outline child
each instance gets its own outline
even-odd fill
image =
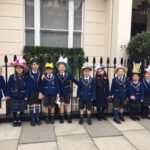
[[[1,107],[1,103],[3,95],[4,94],[6,97],[6,84],[3,76],[2,75],[2,66],[0,66],[0,109]],[[2,92],[3,92],[4,93],[2,93]]]
[[[129,100],[130,107],[131,119],[135,121],[138,120],[140,120],[139,115],[139,111],[141,106],[141,102],[143,102],[144,96],[144,91],[143,84],[139,81],[140,77],[139,78],[139,74],[137,71],[136,73],[134,72],[132,76],[132,81],[130,83],[129,96],[130,94],[130,102]]]
[[[144,90],[144,102],[142,103],[142,107],[141,114],[142,118],[145,118],[150,119],[149,115],[148,115],[150,103],[150,65],[146,70],[145,68],[144,78],[142,84],[143,82]]]
[[[40,89],[39,88],[40,79],[41,75],[39,71],[38,72],[39,64],[39,59],[37,58],[33,58],[31,61],[31,69],[29,71],[27,77],[28,75],[28,83],[27,81],[28,87],[29,98],[28,102],[30,106],[30,110],[31,122],[31,126],[35,126],[37,122],[37,125],[41,125],[41,122],[39,117],[40,109],[41,100],[38,98]]]
[[[41,82],[41,93],[39,94],[44,95],[44,99],[45,115],[45,120],[46,124],[50,124],[48,123],[54,124],[54,119],[55,107],[55,103],[56,99],[59,99],[59,95],[60,93],[58,81],[57,77],[53,75],[53,67],[54,69],[53,63],[46,63],[45,68],[46,74],[44,74],[44,77],[42,81]],[[51,115],[50,113],[51,119],[52,120],[49,120],[49,109],[50,107]]]
[[[65,106],[66,104],[67,116],[67,121],[68,123],[72,123],[71,113],[70,96],[71,89],[70,84],[70,80],[76,84],[78,84],[78,81],[74,79],[72,75],[68,72],[67,71],[68,67],[69,67],[68,65],[67,58],[63,58],[62,55],[57,62],[56,65],[56,67],[58,71],[57,75],[59,83],[60,91],[60,103],[61,101],[60,108],[60,123],[64,123],[64,114]]]
[[[109,81],[106,73],[104,69],[105,69],[105,67],[101,65],[97,67],[96,70],[96,100],[97,112],[97,116],[98,120],[104,119],[102,120],[107,120],[107,119],[104,112],[105,112],[108,106],[109,89]]]
[[[84,120],[83,116],[84,114],[84,109],[88,110],[87,111],[87,121],[88,125],[92,125],[91,116],[92,106],[92,102],[95,98],[96,96],[96,92],[95,81],[90,75],[92,68],[88,63],[85,63],[82,68],[83,76],[79,81],[77,93],[77,96],[79,100],[80,117],[79,124],[83,124]]]
[[[15,67],[15,73],[11,75],[10,76],[7,85],[7,96],[10,98],[11,110],[13,118],[13,125],[14,127],[23,125],[22,124],[22,119],[24,111],[26,108],[26,101],[28,97],[27,88],[27,79],[24,73],[24,69],[26,66],[26,61],[23,59],[15,59],[17,60],[11,63],[10,64],[10,65]]]
[[[116,72],[116,77],[113,78],[111,88],[110,94],[110,98],[114,97],[113,98],[113,108],[114,118],[114,122],[118,123],[116,124],[121,124],[121,121],[125,121],[124,116],[123,118],[123,113],[124,105],[125,101],[128,96],[129,81],[128,80],[126,76],[125,78],[125,68],[121,66],[121,67],[116,68],[115,74]]]

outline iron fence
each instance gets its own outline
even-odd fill
[[[133,65],[134,60],[121,58],[118,60],[115,58],[111,59],[109,58],[103,59],[103,57],[92,57],[92,61],[90,62],[93,67],[92,75],[94,78],[96,73],[95,69],[97,65],[104,65],[106,69],[106,71],[109,77],[111,77],[115,76],[115,70],[117,66],[117,65],[121,65],[127,68],[127,77],[129,77],[130,79],[131,76]],[[76,79],[79,79],[82,75],[81,69],[82,65],[80,62],[80,58],[78,58],[78,64],[74,64],[74,61],[72,57],[71,59],[70,70],[73,75],[74,75]],[[72,113],[77,114],[78,114],[78,102],[75,95],[76,87],[75,89],[72,82],[71,85],[71,90],[72,88],[71,95],[71,101]],[[6,82],[7,84],[9,74],[8,71],[11,67],[8,62],[13,60],[8,60],[8,55],[4,56],[4,65],[2,65],[5,71],[4,77],[5,77]],[[139,60],[140,63],[141,61],[141,79],[142,77],[142,73],[144,72],[144,68],[146,68],[149,64],[150,66],[150,60],[145,60]],[[6,104],[6,113],[7,115],[10,114],[9,103],[9,101],[7,101]],[[112,106],[112,105],[110,102],[109,105],[108,112],[111,112]],[[85,59],[88,63],[89,61],[89,57],[86,57]],[[17,57],[15,54],[13,59],[16,60],[17,58]],[[57,109],[56,110],[58,113],[58,107],[56,106]],[[43,107],[41,107],[41,110],[43,110]],[[93,110],[95,109],[93,106]],[[76,67],[77,66],[79,67]],[[41,70],[42,72],[42,69]],[[27,111],[28,113],[28,110]]]

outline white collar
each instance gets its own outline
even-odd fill
[[[89,80],[90,77],[89,76],[87,77],[84,76],[85,81],[86,80]]]
[[[39,71],[36,71],[32,70],[32,73],[37,73]]]
[[[138,81],[133,81],[134,84],[138,84],[140,82]]]

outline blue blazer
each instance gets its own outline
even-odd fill
[[[139,82],[136,84],[132,82],[134,81],[130,81],[129,95],[131,96],[135,96],[136,100],[140,101],[144,99],[144,88],[142,83],[140,82]]]
[[[1,74],[0,76],[0,100],[1,100],[3,96],[2,92],[2,90],[5,96],[6,96],[6,92],[7,92],[6,88],[6,84],[3,76]]]
[[[87,84],[86,81],[85,82],[84,78],[81,78],[79,81],[77,92],[77,97],[79,97],[79,99],[83,101],[87,101],[94,100],[96,97],[96,88],[95,79],[94,79],[90,77],[89,80],[89,81]]]
[[[141,82],[143,83],[144,91],[144,97],[150,97],[150,83],[148,83],[145,79]]]
[[[10,75],[7,85],[7,96],[10,96],[10,98],[15,99],[23,99],[28,98],[28,94],[27,87],[28,89],[27,84],[27,76],[25,75],[23,75],[23,79],[22,81],[23,83],[21,87],[19,88],[17,84],[16,74],[11,74],[13,75]]]
[[[123,98],[128,97],[129,93],[129,82],[128,78],[127,78],[124,76],[122,81],[119,81],[118,77],[113,78],[111,86],[110,95],[111,96],[118,97],[119,98]]]
[[[58,79],[54,74],[53,77],[49,79],[47,76],[47,74],[45,74],[45,79],[43,80],[41,80],[40,85],[40,90],[42,93],[42,94],[46,96],[47,95],[55,95],[60,94],[60,90],[59,86]]]
[[[27,73],[27,85],[29,97],[30,97],[31,93],[34,92],[39,92],[40,90],[40,86],[39,86],[41,78],[41,75],[39,71],[38,71],[36,75],[33,74],[31,70]]]
[[[72,73],[66,72],[65,71],[65,76],[63,78],[61,77],[59,72],[56,74],[57,76],[60,89],[60,94],[67,95],[69,95],[71,91],[70,81],[74,82],[77,86],[78,85],[78,81],[75,79],[74,78],[71,74]]]

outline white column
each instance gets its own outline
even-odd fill
[[[40,0],[34,0],[34,29],[35,27],[34,34],[34,45],[36,46],[40,46]]]
[[[73,38],[74,24],[74,0],[69,0],[68,16],[68,48],[73,48]]]
[[[131,32],[131,25],[132,7],[132,0],[113,0],[113,15],[112,32],[112,41],[111,50],[111,54],[110,54],[112,58],[116,56],[119,61],[121,57],[126,57],[126,50],[125,48],[130,40]],[[120,62],[121,61],[117,62],[120,63]]]

